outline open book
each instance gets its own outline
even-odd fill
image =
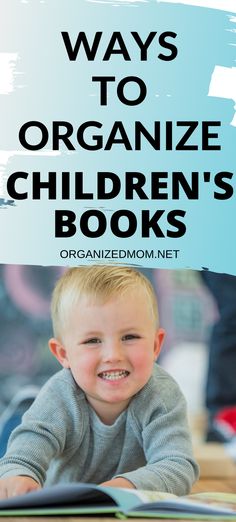
[[[88,514],[92,515],[111,514],[115,515],[119,518],[133,517],[158,518],[217,519],[227,519],[236,520],[236,495],[225,493],[205,493],[195,494],[184,497],[176,497],[171,494],[158,492],[106,487],[80,483],[72,483],[53,486],[24,495],[0,501],[0,516],[60,515],[79,515]]]

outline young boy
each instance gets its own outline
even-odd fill
[[[24,493],[52,483],[78,481],[104,484],[108,486],[166,491],[179,495],[188,494],[199,470],[193,458],[189,431],[186,420],[185,401],[175,381],[155,363],[160,351],[165,332],[158,325],[158,310],[154,292],[150,283],[142,274],[130,268],[111,266],[90,266],[69,269],[57,283],[52,300],[52,317],[55,337],[49,340],[49,348],[63,367],[43,387],[32,406],[23,417],[22,423],[11,435],[6,455],[0,460],[0,498]]]

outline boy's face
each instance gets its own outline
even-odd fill
[[[144,290],[142,288],[111,299],[103,304],[93,302],[86,297],[82,298],[77,306],[71,311],[62,343],[53,338],[49,342],[50,349],[64,367],[70,368],[75,380],[85,393],[88,401],[101,419],[108,424],[112,423],[117,417],[128,405],[131,399],[148,381],[151,375],[154,362],[159,354],[164,334],[162,329],[156,330],[149,302]]]

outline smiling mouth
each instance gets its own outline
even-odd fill
[[[130,372],[129,372],[125,370],[122,370],[118,371],[107,371],[99,373],[98,375],[101,379],[108,380],[119,380],[123,378],[128,376]]]

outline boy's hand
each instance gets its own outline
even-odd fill
[[[134,485],[128,480],[124,478],[120,477],[104,482],[99,485],[104,486],[105,486],[121,488],[129,488],[136,489]]]
[[[13,476],[9,477],[0,480],[0,499],[4,499],[15,496],[24,494],[34,490],[41,489],[40,484],[30,477],[26,476]]]

